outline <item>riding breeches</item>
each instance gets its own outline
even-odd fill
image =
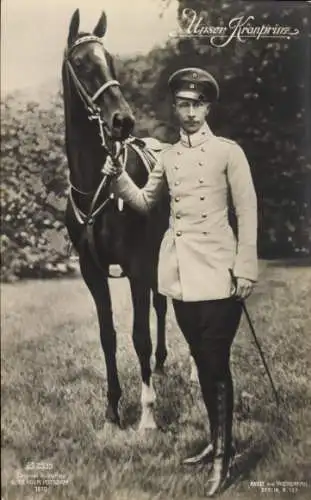
[[[227,299],[195,302],[184,302],[177,300],[173,300],[173,304],[177,322],[189,346],[197,367],[202,394],[212,429],[215,416],[215,395],[217,391],[217,384],[224,382],[227,388],[227,398],[228,418],[232,420],[233,400],[233,390],[230,366],[230,349],[239,325],[242,311],[242,303],[234,298],[225,298]]]

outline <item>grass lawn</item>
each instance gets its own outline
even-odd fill
[[[206,417],[198,386],[189,382],[190,367],[187,347],[176,325],[171,305],[167,319],[168,357],[165,377],[154,380],[157,395],[156,420],[161,429],[141,435],[134,430],[139,416],[140,381],[137,360],[131,340],[132,315],[127,280],[111,280],[116,328],[118,332],[118,363],[123,392],[121,407],[125,431],[105,424],[106,393],[107,389],[104,359],[100,344],[95,311],[91,297],[82,281],[77,278],[72,280],[35,281],[2,285],[2,498],[6,500],[20,499],[159,500],[196,500],[204,497],[207,470],[202,467],[186,468],[179,463],[205,437]],[[247,303],[281,398],[281,407],[278,414],[268,380],[244,319],[232,350],[232,365],[235,384],[235,410],[234,433],[238,450],[242,453],[233,472],[234,482],[222,495],[223,499],[284,498],[311,499],[311,489],[304,484],[311,479],[310,339],[311,307],[311,267],[264,262],[261,267],[261,277],[255,293]],[[40,477],[50,480],[51,486],[45,487]],[[153,339],[155,318],[153,311],[151,317]]]

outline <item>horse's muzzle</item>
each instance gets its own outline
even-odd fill
[[[123,140],[129,137],[134,127],[135,122],[134,118],[131,114],[127,113],[116,112],[112,119],[112,123],[111,134],[114,139],[119,140]]]

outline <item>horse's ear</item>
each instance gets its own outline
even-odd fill
[[[79,9],[76,9],[72,16],[70,23],[68,39],[68,46],[70,46],[75,39],[78,34],[80,21],[80,16]]]
[[[97,24],[93,31],[93,34],[98,37],[101,38],[105,35],[107,26],[107,20],[105,12],[103,11]]]

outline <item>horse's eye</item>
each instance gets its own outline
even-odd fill
[[[82,64],[82,59],[80,58],[76,58],[74,61],[74,63],[77,68],[81,66]]]

